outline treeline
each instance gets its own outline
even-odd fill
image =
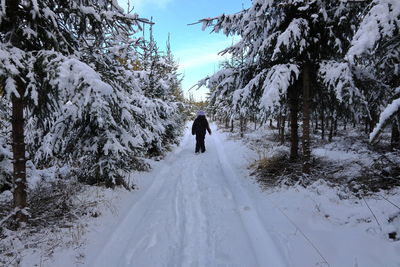
[[[231,55],[231,59],[223,63],[220,71],[200,81],[199,85],[206,85],[211,93],[209,109],[219,118],[228,122],[238,119],[242,123],[249,120],[260,123],[275,120],[283,143],[285,132],[285,125],[290,124],[290,158],[294,161],[301,159],[303,163],[303,172],[308,173],[310,169],[311,152],[310,147],[310,130],[311,124],[320,130],[322,139],[331,138],[340,124],[345,130],[348,125],[356,126],[360,134],[367,133],[371,144],[379,141],[381,132],[388,126],[390,130],[391,145],[392,149],[400,149],[400,32],[400,0],[339,1],[319,0],[293,0],[279,1],[253,0],[251,7],[236,14],[200,20],[204,28],[211,27],[214,32],[222,31],[225,35],[238,35],[240,40],[220,53]],[[302,154],[299,154],[301,138]],[[298,131],[301,123],[301,137]]]
[[[128,188],[125,178],[130,171],[148,169],[145,157],[161,155],[171,144],[177,143],[184,124],[181,83],[176,63],[172,56],[168,40],[165,53],[160,51],[152,36],[153,23],[130,12],[126,13],[115,0],[102,0],[74,1],[52,0],[34,1],[6,0],[0,7],[0,192],[9,189],[13,192],[15,208],[10,216],[15,216],[18,224],[26,222],[29,216],[28,201],[29,181],[38,179],[38,173],[57,179],[76,177],[85,184],[103,184],[107,186],[123,185]]]

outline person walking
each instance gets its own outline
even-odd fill
[[[192,135],[196,135],[196,142],[195,153],[200,153],[198,152],[204,153],[206,149],[205,148],[205,142],[204,144],[206,132],[208,132],[210,136],[211,134],[211,130],[209,126],[209,124],[205,116],[205,112],[201,110],[200,109],[197,113],[197,117],[194,121],[192,127]]]

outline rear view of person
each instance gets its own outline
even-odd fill
[[[200,153],[198,152],[204,153],[206,149],[205,150],[205,146],[204,139],[205,141],[206,130],[211,136],[211,130],[209,126],[209,124],[205,116],[205,112],[203,111],[198,111],[197,114],[198,115],[194,122],[192,126],[192,135],[196,135],[196,142],[195,153]]]

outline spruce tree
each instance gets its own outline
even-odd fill
[[[269,116],[279,111],[279,105],[286,95],[291,113],[291,159],[297,159],[297,121],[299,108],[297,106],[301,99],[303,110],[303,170],[309,173],[310,155],[310,143],[309,122],[311,112],[310,108],[314,93],[311,89],[316,87],[319,69],[326,64],[325,61],[340,61],[345,53],[354,32],[352,25],[356,23],[358,17],[353,15],[359,13],[363,4],[356,5],[340,1],[327,1],[323,0],[307,1],[273,1],[255,0],[250,8],[236,14],[219,16],[214,18],[201,20],[203,27],[211,26],[214,32],[222,31],[227,35],[238,35],[242,38],[235,44],[225,50],[235,56],[245,54],[245,64],[239,71],[243,73],[251,69],[251,78],[244,82],[240,88],[236,88],[234,93],[239,97],[242,104],[256,102],[265,115]]]
[[[49,0],[37,1],[5,0],[0,8],[0,80],[5,90],[4,96],[11,102],[12,146],[13,156],[14,200],[16,220],[18,224],[26,222],[28,218],[27,206],[26,161],[25,133],[24,128],[26,120],[24,113],[29,105],[34,105],[37,116],[45,110],[49,110],[54,101],[62,92],[55,86],[46,80],[49,76],[41,70],[45,68],[44,64],[71,60],[77,62],[83,57],[81,49],[85,44],[90,44],[100,49],[105,40],[112,34],[118,40],[117,34],[133,30],[140,20],[136,15],[126,15],[115,0],[89,1],[67,1]],[[70,65],[70,71],[74,67]],[[48,102],[41,102],[48,99]]]
[[[400,71],[399,67],[400,61],[400,2],[395,0],[374,0],[369,6],[351,42],[351,45],[346,56],[352,64],[359,69],[366,69],[367,74],[358,79],[368,84],[374,79],[374,85],[369,94],[375,99],[368,104],[368,110],[370,114],[374,111],[379,114],[379,119],[373,123],[370,135],[370,141],[374,142],[386,125],[392,125],[392,147],[399,148],[400,141],[398,138],[398,133],[400,129]]]

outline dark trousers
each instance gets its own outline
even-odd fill
[[[196,144],[195,153],[200,152],[204,153],[206,149],[205,150],[205,145],[204,141],[205,139],[205,135],[198,135],[197,133],[196,138]]]

